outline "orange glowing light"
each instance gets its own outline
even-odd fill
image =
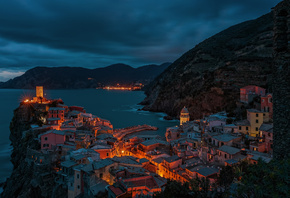
[[[29,99],[27,99],[24,101],[25,103],[29,102]]]

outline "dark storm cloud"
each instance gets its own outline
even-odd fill
[[[148,0],[144,1],[132,0],[54,0],[10,0],[8,1],[0,1],[0,67],[4,68],[9,66],[30,68],[37,65],[58,66],[62,65],[92,67],[103,66],[118,62],[122,62],[136,66],[148,63],[160,63],[168,61],[173,61],[192,47],[208,37],[230,26],[243,21],[256,18],[270,11],[271,7],[275,6],[280,0],[245,0],[241,1],[225,0],[158,0]]]

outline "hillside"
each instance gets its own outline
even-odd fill
[[[4,83],[0,84],[0,88],[6,88],[29,89],[34,88],[38,85],[43,85],[47,89],[70,89],[89,88],[93,88],[104,85],[116,85],[117,83],[124,84],[131,84],[135,82],[140,82],[144,84],[147,84],[166,69],[171,63],[165,63],[160,65],[151,65],[143,66],[138,68],[134,68],[128,65],[122,64],[116,64],[106,67],[102,68],[90,69],[79,67],[36,67],[27,71],[23,75],[10,80]]]
[[[197,119],[207,114],[223,110],[232,111],[235,107],[239,97],[239,88],[251,84],[269,88],[271,83],[271,77],[272,53],[273,21],[271,12],[255,20],[247,21],[231,27],[207,39],[194,47],[183,55],[172,64],[148,86],[146,93],[147,97],[141,104],[145,105],[144,110],[164,112],[171,116],[177,117],[183,106],[187,106],[189,110],[192,119]]]

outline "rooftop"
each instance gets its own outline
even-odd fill
[[[188,109],[184,106],[184,107],[181,111],[181,113],[189,113]]]
[[[56,111],[58,110],[59,111],[63,110],[64,112],[65,108],[57,107],[51,107],[50,106],[49,111],[53,111],[51,110]]]
[[[114,162],[114,161],[108,158],[106,159],[105,159],[98,161],[93,162],[93,169],[96,170],[110,165],[116,162]]]
[[[212,136],[212,138],[217,140],[220,141],[224,142],[228,142],[237,138],[240,138],[238,136],[234,136],[229,134],[222,134],[220,135]]]
[[[173,156],[166,158],[164,160],[169,163],[176,161],[180,159],[177,155],[173,155]]]
[[[226,160],[225,162],[231,165],[238,163],[238,161],[234,159],[228,159],[230,160]]]
[[[143,176],[141,177],[137,177],[128,179],[124,179],[122,183],[124,183],[128,189],[128,187],[130,187],[147,186],[147,187],[152,189],[153,188],[159,187],[158,186],[154,178],[152,177],[154,176]]]
[[[116,197],[124,193],[120,188],[114,187],[112,184],[110,187],[109,185],[109,189],[116,195]]]
[[[169,145],[169,143],[165,141],[157,139],[150,139],[152,140],[148,140],[141,143],[142,145],[147,146],[153,145],[156,144],[160,144]]]
[[[267,124],[263,123],[260,127],[260,129],[258,130],[262,131],[269,132],[273,133],[273,124]]]
[[[224,145],[220,147],[216,150],[219,150],[227,153],[232,155],[237,153],[240,152],[240,149],[232,147],[225,145]]]
[[[61,162],[61,166],[64,167],[69,168],[73,166],[77,165],[77,163],[71,160],[67,160],[69,161],[65,161]]]
[[[256,109],[247,109],[248,112],[255,113],[264,113]]]
[[[144,163],[150,161],[145,158],[141,158],[140,160],[139,158],[139,163]]]
[[[242,121],[238,121],[237,120],[236,125],[241,126],[250,126],[250,122],[247,120],[240,120]]]
[[[201,175],[205,176],[205,177],[215,174],[216,174],[220,171],[216,168],[208,167],[203,167],[205,168],[198,169],[195,171]]]
[[[111,158],[113,161],[121,163],[128,164],[141,165],[141,164],[137,162],[134,158],[130,156],[126,156],[118,157],[114,156],[116,157]]]

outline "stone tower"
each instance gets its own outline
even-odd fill
[[[190,120],[190,118],[188,110],[185,106],[181,111],[180,116],[180,125],[181,125],[186,122]]]
[[[36,97],[39,98],[39,97],[43,98],[43,86],[36,86]]]
[[[274,17],[274,41],[273,45],[274,49],[273,77],[273,111],[274,133],[273,152],[274,158],[279,159],[290,158],[290,0],[284,0],[275,7],[273,11]]]

